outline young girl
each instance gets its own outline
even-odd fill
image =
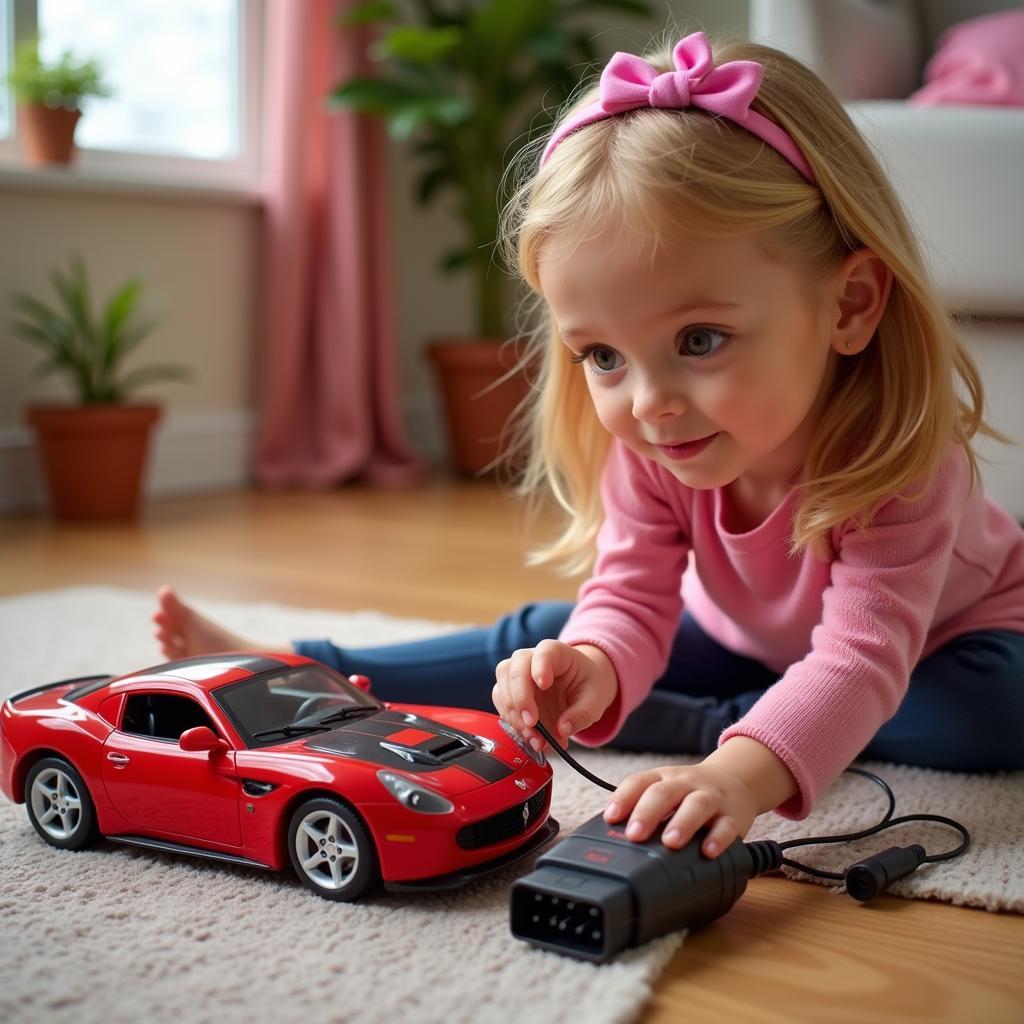
[[[596,563],[575,605],[529,605],[491,627],[398,647],[342,650],[326,641],[299,641],[294,648],[348,673],[367,673],[382,699],[486,707],[488,687],[497,711],[539,749],[538,719],[561,738],[638,750],[707,754],[701,763],[631,774],[617,787],[604,814],[640,841],[667,819],[661,841],[677,848],[708,824],[702,850],[714,857],[766,810],[802,819],[826,787],[859,755],[944,769],[1024,769],[1024,531],[980,491],[970,439],[985,426],[979,377],[927,280],[918,250],[893,190],[840,104],[808,69],[780,52],[746,43],[729,43],[713,55],[705,36],[696,32],[660,61],[616,53],[593,91],[555,128],[538,166],[505,213],[522,274],[548,314],[526,489],[549,487],[568,514],[566,530],[541,556],[579,568],[597,547]],[[165,588],[155,619],[166,656],[252,646],[207,621]]]

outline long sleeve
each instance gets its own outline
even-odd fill
[[[771,749],[790,768],[800,792],[776,810],[785,817],[804,818],[822,792],[864,748],[881,725],[895,713],[905,693],[911,671],[920,658],[950,568],[967,490],[965,462],[948,465],[925,495],[914,503],[894,498],[883,504],[863,530],[852,527],[832,533],[836,555],[822,599],[821,619],[812,632],[809,653],[790,667],[741,720],[723,731],[719,745],[738,735],[750,736]]]
[[[572,645],[589,644],[601,649],[610,658],[619,680],[619,697],[599,721],[573,738],[587,745],[599,745],[615,735],[630,712],[641,703],[664,670],[682,610],[680,583],[689,551],[686,524],[664,494],[657,468],[619,444],[614,444],[601,479],[605,519],[597,540],[598,553],[593,573],[580,589],[577,604],[559,639]]]

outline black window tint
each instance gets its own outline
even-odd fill
[[[122,731],[161,739],[178,740],[183,732],[196,726],[206,726],[216,733],[216,729],[212,721],[200,705],[190,698],[171,694],[156,693],[152,694],[132,694],[127,698],[122,723]]]

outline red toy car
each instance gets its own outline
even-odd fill
[[[444,888],[461,884],[541,847],[558,833],[558,824],[550,817],[551,767],[495,715],[472,710],[382,703],[370,695],[366,677],[345,678],[314,661],[295,655],[229,654],[180,660],[121,677],[99,676],[68,680],[26,690],[7,698],[0,711],[0,789],[14,802],[25,802],[32,825],[48,844],[78,850],[102,836],[135,845],[278,870],[291,863],[302,882],[319,895],[335,900],[354,901],[380,881],[389,889]]]

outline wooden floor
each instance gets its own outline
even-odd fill
[[[312,495],[237,494],[153,502],[139,526],[62,528],[32,517],[0,519],[0,593],[11,594],[89,582],[149,589],[168,581],[195,597],[280,601],[300,606],[345,609],[371,608],[397,615],[483,623],[526,599],[572,598],[576,585],[545,572],[521,567],[526,538],[519,508],[492,484],[436,483],[414,491],[383,493],[357,488]],[[731,913],[687,940],[659,981],[642,1017],[643,1024],[666,1024],[670,1021],[789,1024],[793,1022],[963,1022],[969,1024],[1022,1024],[1024,1013],[1024,918],[886,897],[867,907],[813,885],[771,877],[755,879]]]

